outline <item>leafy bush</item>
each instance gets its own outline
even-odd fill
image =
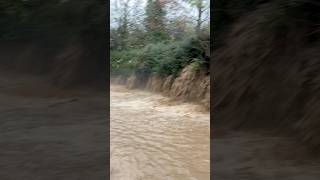
[[[135,71],[134,70],[138,63],[138,61],[137,59],[139,56],[140,51],[138,50],[131,50],[129,51],[111,51],[110,56],[111,64],[110,62],[111,68],[111,74],[117,75],[121,74],[124,75],[128,75]]]
[[[149,44],[141,49],[121,51],[111,51],[111,72],[114,74],[118,74],[127,75],[131,73],[142,73],[146,75],[152,74],[156,74],[161,76],[176,75],[188,64],[193,63],[203,64],[204,60],[203,54],[204,50],[200,44],[198,39],[194,38],[190,38],[179,42],[162,42],[154,44]]]

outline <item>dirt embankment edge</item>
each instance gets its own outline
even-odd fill
[[[133,74],[127,77],[125,76],[111,76],[111,82],[117,84],[125,85],[129,89],[144,89],[149,91],[161,93],[175,100],[181,101],[194,102],[199,104],[203,106],[208,110],[210,109],[210,75],[204,71],[200,70],[194,70],[191,66],[187,66],[178,74],[177,78],[171,75],[170,76],[162,77],[157,75],[153,75],[146,77],[141,78],[139,75]]]

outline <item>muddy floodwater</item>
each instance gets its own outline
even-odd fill
[[[110,108],[111,121],[110,125],[111,145],[111,180],[206,180],[210,178],[210,148],[209,143],[210,125],[210,121],[209,113],[202,110],[199,106],[188,103],[180,103],[172,101],[162,95],[140,90],[128,90],[121,86],[115,85],[111,85],[111,99]]]

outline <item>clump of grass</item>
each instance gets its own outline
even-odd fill
[[[205,62],[199,59],[195,58],[191,61],[193,62],[190,64],[191,68],[192,71],[195,72],[196,72],[200,70],[204,67]]]

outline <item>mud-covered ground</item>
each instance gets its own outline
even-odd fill
[[[0,81],[0,143],[1,147],[0,152],[0,180],[14,180],[18,179],[29,180],[77,180],[100,179],[106,179],[107,147],[106,143],[107,103],[105,93],[88,90],[60,90],[53,87],[49,86],[45,79],[31,76],[7,73],[1,70]]]
[[[307,148],[300,143],[289,137],[281,137],[262,135],[240,132],[226,132],[222,133],[218,133],[211,142],[212,168],[213,169],[212,176],[214,180],[316,180],[320,179],[320,161],[315,159],[313,153]]]

